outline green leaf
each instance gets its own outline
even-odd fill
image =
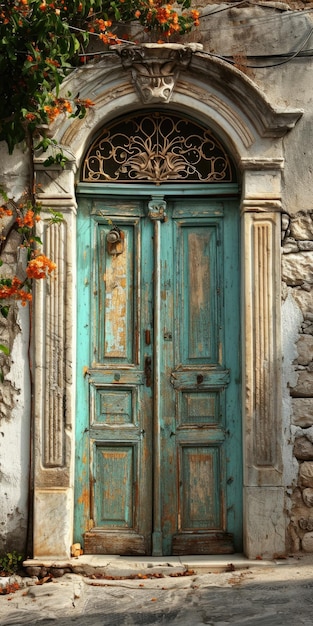
[[[49,209],[49,213],[50,213],[52,217],[51,219],[51,223],[59,223],[63,221],[64,219],[63,214],[52,209]]]
[[[55,164],[56,162],[55,158],[53,156],[49,156],[43,163],[43,164],[45,167],[49,167],[51,165]]]
[[[48,147],[50,146],[52,142],[51,139],[45,137],[33,148],[36,150],[42,148],[44,152],[47,151]]]
[[[4,353],[7,357],[10,353],[9,348],[5,346],[2,344],[0,344],[0,351]]]
[[[7,201],[8,203],[9,198],[7,194],[1,186],[0,188],[0,194],[6,203]]]
[[[0,312],[2,316],[6,319],[7,319],[9,312],[9,308],[11,307],[7,306],[1,306],[0,308]]]

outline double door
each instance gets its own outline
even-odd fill
[[[82,541],[85,553],[136,555],[169,555],[226,553],[241,549],[241,457],[238,216],[236,201],[205,198],[168,198],[164,200],[149,198],[120,200],[103,196],[97,199],[81,198],[79,205],[78,232],[78,369],[77,392],[75,540]]]

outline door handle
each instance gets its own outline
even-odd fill
[[[144,365],[144,372],[146,380],[146,387],[151,387],[151,358],[150,356],[146,356],[145,358]]]

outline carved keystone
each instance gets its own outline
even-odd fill
[[[169,102],[178,78],[180,70],[187,67],[190,63],[193,52],[202,50],[202,44],[190,44],[185,46],[178,44],[145,44],[141,46],[124,47],[115,50],[120,54],[122,64],[124,69],[131,69],[132,79],[139,96],[144,104],[150,103]]]

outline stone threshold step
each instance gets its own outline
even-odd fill
[[[191,570],[196,574],[216,573],[261,567],[273,567],[289,563],[289,559],[279,560],[251,560],[239,554],[231,555],[189,555],[178,557],[171,556],[167,557],[129,557],[114,555],[84,555],[63,559],[41,558],[24,560],[23,564],[30,575],[38,575],[44,571],[59,575],[70,572],[87,576],[97,575],[118,576],[124,577],[135,576],[139,574],[152,575],[159,573],[163,575],[178,575]]]

